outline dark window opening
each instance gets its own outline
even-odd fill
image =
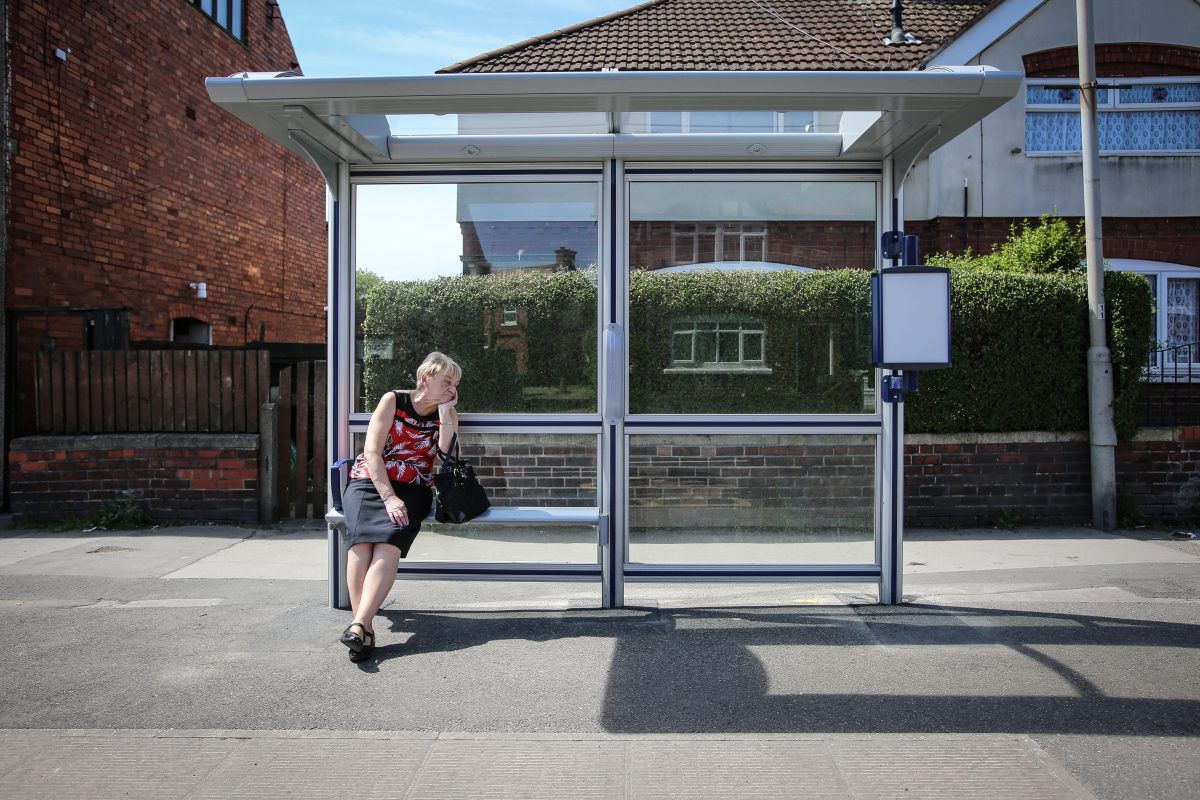
[[[211,345],[211,326],[203,321],[192,318],[176,318],[171,321],[171,342],[206,345]]]

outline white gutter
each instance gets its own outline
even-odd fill
[[[226,78],[206,79],[210,97],[221,106],[233,103],[303,104],[319,115],[544,112],[668,111],[707,108],[726,110],[893,110],[915,103],[918,108],[944,107],[946,100],[989,97],[991,85],[1004,80],[1006,73],[971,68],[940,72],[660,72],[456,74],[424,76],[331,78],[277,77],[263,73],[242,73]]]

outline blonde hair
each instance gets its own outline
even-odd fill
[[[429,354],[417,369],[416,374],[418,385],[423,378],[431,378],[440,373],[445,373],[450,380],[456,382],[461,379],[462,369],[455,361],[439,351],[434,351]]]

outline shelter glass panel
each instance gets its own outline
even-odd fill
[[[440,349],[463,366],[459,409],[465,412],[560,413],[594,413],[597,407],[598,251],[598,183],[479,182],[473,183],[362,185],[356,189],[355,218],[356,412],[370,412],[383,392],[415,385],[415,369],[427,353]]]
[[[393,136],[499,135],[536,135],[601,134],[609,132],[608,116],[602,112],[526,113],[424,114],[386,115]]]
[[[731,563],[760,564],[858,564],[875,562],[876,435],[748,435],[722,434],[660,436],[634,435],[629,436],[629,561],[637,563],[706,564]]]
[[[462,437],[462,456],[471,462],[494,507],[597,507],[597,437],[593,435],[549,434],[501,434],[477,433],[465,430]],[[595,526],[571,526],[505,525],[469,523],[460,525],[427,522],[415,543],[407,561],[596,563],[597,555],[597,531]]]
[[[870,311],[867,284],[827,271],[847,267],[869,269],[875,264],[876,184],[872,182],[812,181],[669,182],[635,181],[629,186],[630,340],[630,413],[871,413],[875,411],[874,372],[870,364]]]

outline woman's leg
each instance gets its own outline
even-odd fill
[[[401,552],[399,548],[385,543],[374,544],[359,601],[355,606],[354,621],[360,623],[369,631],[373,631],[373,619],[376,613],[385,600],[396,578]]]
[[[364,582],[369,568],[373,546],[372,542],[350,546],[347,558],[346,577],[352,612],[356,614],[359,607]]]

